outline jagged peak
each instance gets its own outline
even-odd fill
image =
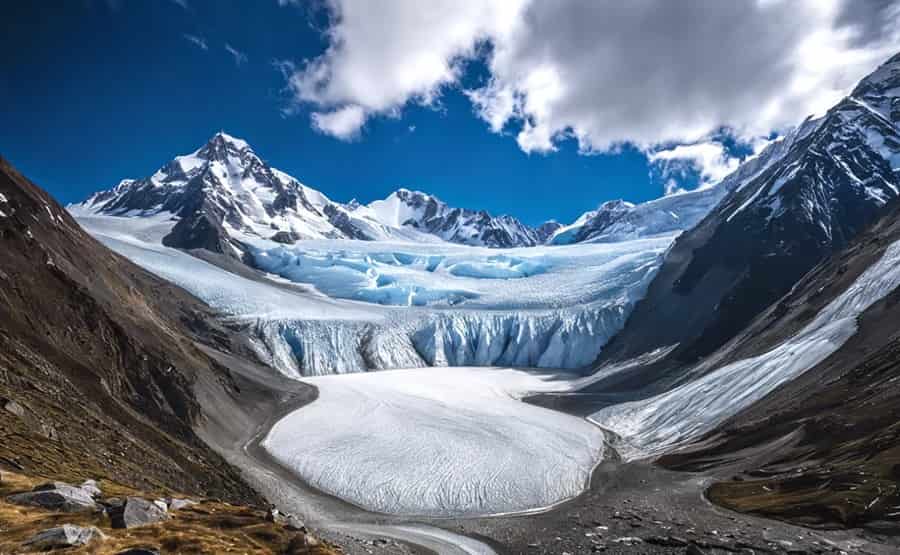
[[[219,142],[226,143],[233,145],[239,150],[247,149],[252,150],[248,142],[227,133],[223,130],[221,130],[211,137],[207,144]]]

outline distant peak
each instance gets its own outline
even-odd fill
[[[208,142],[208,144],[231,144],[239,150],[250,149],[249,143],[242,139],[233,136],[223,131],[218,131]]]

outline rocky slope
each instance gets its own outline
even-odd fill
[[[859,320],[859,330],[844,346],[821,363],[732,418],[690,446],[661,458],[662,465],[677,469],[713,471],[731,479],[712,486],[709,497],[731,508],[815,526],[865,527],[883,533],[900,534],[900,494],[897,471],[900,467],[900,394],[895,386],[900,380],[900,336],[894,324],[900,316],[900,291],[896,290],[863,313]],[[888,245],[900,239],[900,207],[895,206],[889,213],[848,247],[804,277],[790,293],[766,311],[721,351],[731,358],[758,351],[781,340],[811,318],[814,313],[843,290],[887,250]]]
[[[189,338],[186,323],[202,318],[207,310],[190,296],[106,249],[80,228],[70,215],[44,192],[0,159],[0,340],[0,464],[36,475],[105,478],[144,489],[171,488],[190,494],[213,495],[236,501],[258,503],[262,500],[239,478],[238,474],[198,438],[192,428],[203,416],[191,386],[201,373],[214,380],[225,393],[232,387],[226,371],[198,351]]]
[[[899,195],[900,184],[900,56],[895,56],[863,81],[821,119],[808,120],[793,133],[763,153],[753,167],[746,164],[737,171],[749,176],[734,184],[726,197],[695,227],[678,238],[644,300],[639,303],[622,333],[608,347],[604,360],[627,359],[661,346],[677,345],[674,359],[691,362],[714,351],[748,324],[751,319],[784,294],[811,268],[843,247],[884,213],[885,206]]]

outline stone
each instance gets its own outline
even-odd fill
[[[286,515],[286,520],[282,523],[285,528],[289,530],[306,532],[307,530],[305,524],[302,520],[298,518],[293,515]]]
[[[279,524],[290,530],[301,531],[306,532],[307,530],[303,521],[291,514],[281,513],[278,509],[271,507],[268,511],[265,518],[266,521]]]
[[[99,487],[96,481],[91,479],[85,481],[81,484],[80,488],[89,494],[93,498],[97,498],[101,496],[102,492]]]
[[[690,543],[686,548],[685,555],[706,555],[706,552],[694,543]]]
[[[19,403],[13,400],[4,400],[3,404],[3,408],[7,411],[20,418],[24,418],[25,414],[25,408]]]
[[[169,518],[167,511],[162,508],[160,504],[137,497],[127,497],[122,504],[114,505],[110,505],[107,509],[113,528],[130,528],[152,524],[166,520]]]
[[[124,551],[119,552],[115,555],[160,555],[160,551],[154,548],[140,547],[136,547],[134,548],[130,548]]]
[[[197,504],[197,502],[188,499],[170,498],[166,499],[169,511],[174,511],[179,510],[186,507]]]
[[[99,529],[95,527],[84,527],[67,524],[41,531],[25,542],[29,549],[42,551],[45,550],[81,546],[83,546],[95,540],[103,540],[105,537]]]
[[[66,512],[88,512],[97,510],[98,506],[90,494],[80,488],[61,483],[51,483],[38,486],[38,488],[46,488],[9,496],[8,500],[15,504],[36,506],[51,510]]]

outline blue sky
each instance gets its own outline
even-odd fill
[[[304,61],[320,59],[333,40],[339,2],[320,4],[316,10],[290,2],[260,2],[74,1],[66,2],[23,2],[5,6],[5,32],[0,38],[0,101],[5,115],[0,130],[0,154],[63,202],[76,201],[99,189],[114,186],[121,178],[147,176],[174,156],[195,150],[219,129],[247,140],[263,159],[337,200],[373,201],[400,187],[429,191],[452,204],[514,215],[533,225],[551,218],[567,222],[607,199],[647,200],[661,195],[668,177],[677,179],[680,186],[695,186],[703,169],[694,159],[665,175],[648,165],[647,153],[685,143],[694,145],[722,139],[722,128],[730,131],[723,142],[725,156],[750,152],[745,144],[734,149],[736,134],[744,144],[779,127],[774,123],[761,131],[732,133],[733,120],[704,120],[700,135],[630,133],[627,125],[599,123],[619,133],[586,144],[583,136],[597,137],[596,127],[580,135],[580,119],[557,125],[550,149],[527,149],[516,138],[525,125],[542,126],[535,102],[523,104],[522,117],[505,120],[501,132],[492,132],[485,116],[464,93],[499,81],[502,75],[490,55],[473,55],[474,48],[454,43],[436,53],[452,61],[452,79],[422,77],[425,89],[390,87],[393,76],[386,68],[404,67],[396,48],[364,62],[377,81],[383,69],[391,102],[374,104],[369,91],[327,92],[312,99],[286,87],[285,75],[273,62],[287,59],[302,68]],[[309,114],[337,109],[349,103],[364,106],[366,117],[359,131],[342,139],[312,128]],[[410,7],[386,3],[384,19],[375,29],[389,28],[394,11]],[[323,61],[338,74],[345,59],[340,51]],[[666,128],[678,128],[697,117],[695,110]],[[347,22],[352,20],[354,6],[339,6]],[[477,35],[478,51],[487,50],[483,43],[490,30]],[[612,106],[615,112],[629,113],[635,106]],[[367,29],[344,29],[350,39]],[[519,92],[521,96],[539,100],[537,91]],[[601,144],[590,156],[578,151]],[[674,90],[668,104],[673,108],[679,92]],[[393,39],[375,36],[373,45]],[[205,49],[185,36],[199,37]],[[227,45],[240,53],[241,59],[225,49]],[[611,102],[598,95],[597,106]],[[452,17],[461,11],[450,3]]]

